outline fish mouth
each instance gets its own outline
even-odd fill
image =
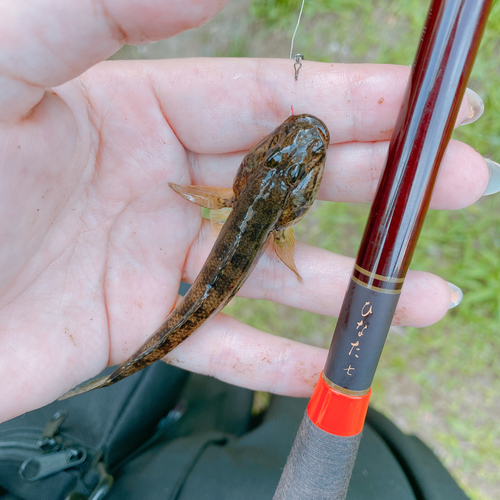
[[[325,146],[325,148],[328,148],[330,140],[330,136],[329,131],[325,123],[321,120],[315,117],[311,117],[315,119],[316,123],[314,124],[318,133],[322,140]]]
[[[330,135],[328,130],[325,124],[323,123],[322,122],[322,127],[318,127],[318,132],[325,146],[325,148],[328,148],[330,140]]]
[[[295,122],[303,122],[310,126],[313,126],[316,130],[325,147],[328,148],[330,140],[330,134],[328,128],[324,122],[320,119],[312,115],[308,114],[301,115],[295,115]]]

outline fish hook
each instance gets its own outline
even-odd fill
[[[299,53],[294,56],[295,61],[294,65],[295,75],[295,81],[298,81],[299,71],[302,66],[302,65],[301,61],[304,60],[304,56],[301,54]]]

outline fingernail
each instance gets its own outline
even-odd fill
[[[461,289],[452,283],[451,282],[447,282],[448,285],[450,289],[451,294],[451,297],[449,309],[451,309],[459,305],[461,302],[463,298],[463,293]]]
[[[485,191],[482,196],[490,195],[494,194],[500,191],[500,164],[490,159],[485,158],[486,163],[489,171],[489,180]]]
[[[467,114],[463,121],[460,124],[460,126],[466,125],[476,121],[480,118],[484,111],[484,104],[480,96],[468,87],[465,92],[469,106],[469,109]]]

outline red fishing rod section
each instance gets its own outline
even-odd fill
[[[386,165],[379,183],[330,348],[326,364],[310,401],[274,498],[291,500],[340,499],[345,498],[368,406],[372,382],[430,201],[439,166],[450,138],[493,0],[433,0],[431,4],[401,108],[391,140]]]

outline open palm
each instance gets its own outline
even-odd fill
[[[294,111],[316,115],[328,124],[332,139],[325,176],[319,198],[338,201],[371,201],[408,77],[408,69],[391,66],[336,66],[308,62],[295,83],[291,62],[278,60],[190,60],[95,63],[113,53],[124,41],[135,42],[161,38],[201,22],[219,8],[213,0],[191,1],[200,8],[188,24],[174,2],[129,1],[119,8],[101,3],[102,11],[94,11],[84,2],[79,3],[80,14],[46,4],[11,8],[7,34],[1,76],[5,91],[0,99],[0,165],[2,172],[0,199],[0,371],[1,421],[49,402],[77,384],[99,373],[106,365],[123,362],[157,328],[175,304],[180,280],[193,282],[213,243],[199,209],[183,200],[168,187],[168,182],[229,187],[244,153]],[[252,388],[302,396],[310,393],[325,360],[325,351],[262,333],[220,314],[166,357],[170,363]],[[266,253],[242,291],[242,295],[273,300],[330,316],[338,314],[353,260],[298,243],[295,259],[304,284],[274,257]],[[455,141],[449,147],[432,204],[438,208],[459,208],[474,202],[484,191],[489,174],[483,159],[469,147]],[[423,325],[436,321],[447,311],[451,294],[444,280],[426,273],[409,273],[396,318],[400,324]],[[8,48],[17,23],[25,23],[24,42]],[[74,23],[63,44],[48,28],[54,23],[63,35],[68,18]],[[465,100],[458,121],[465,116],[469,108]],[[46,8],[37,18],[26,13]],[[138,8],[149,3],[150,11]]]

